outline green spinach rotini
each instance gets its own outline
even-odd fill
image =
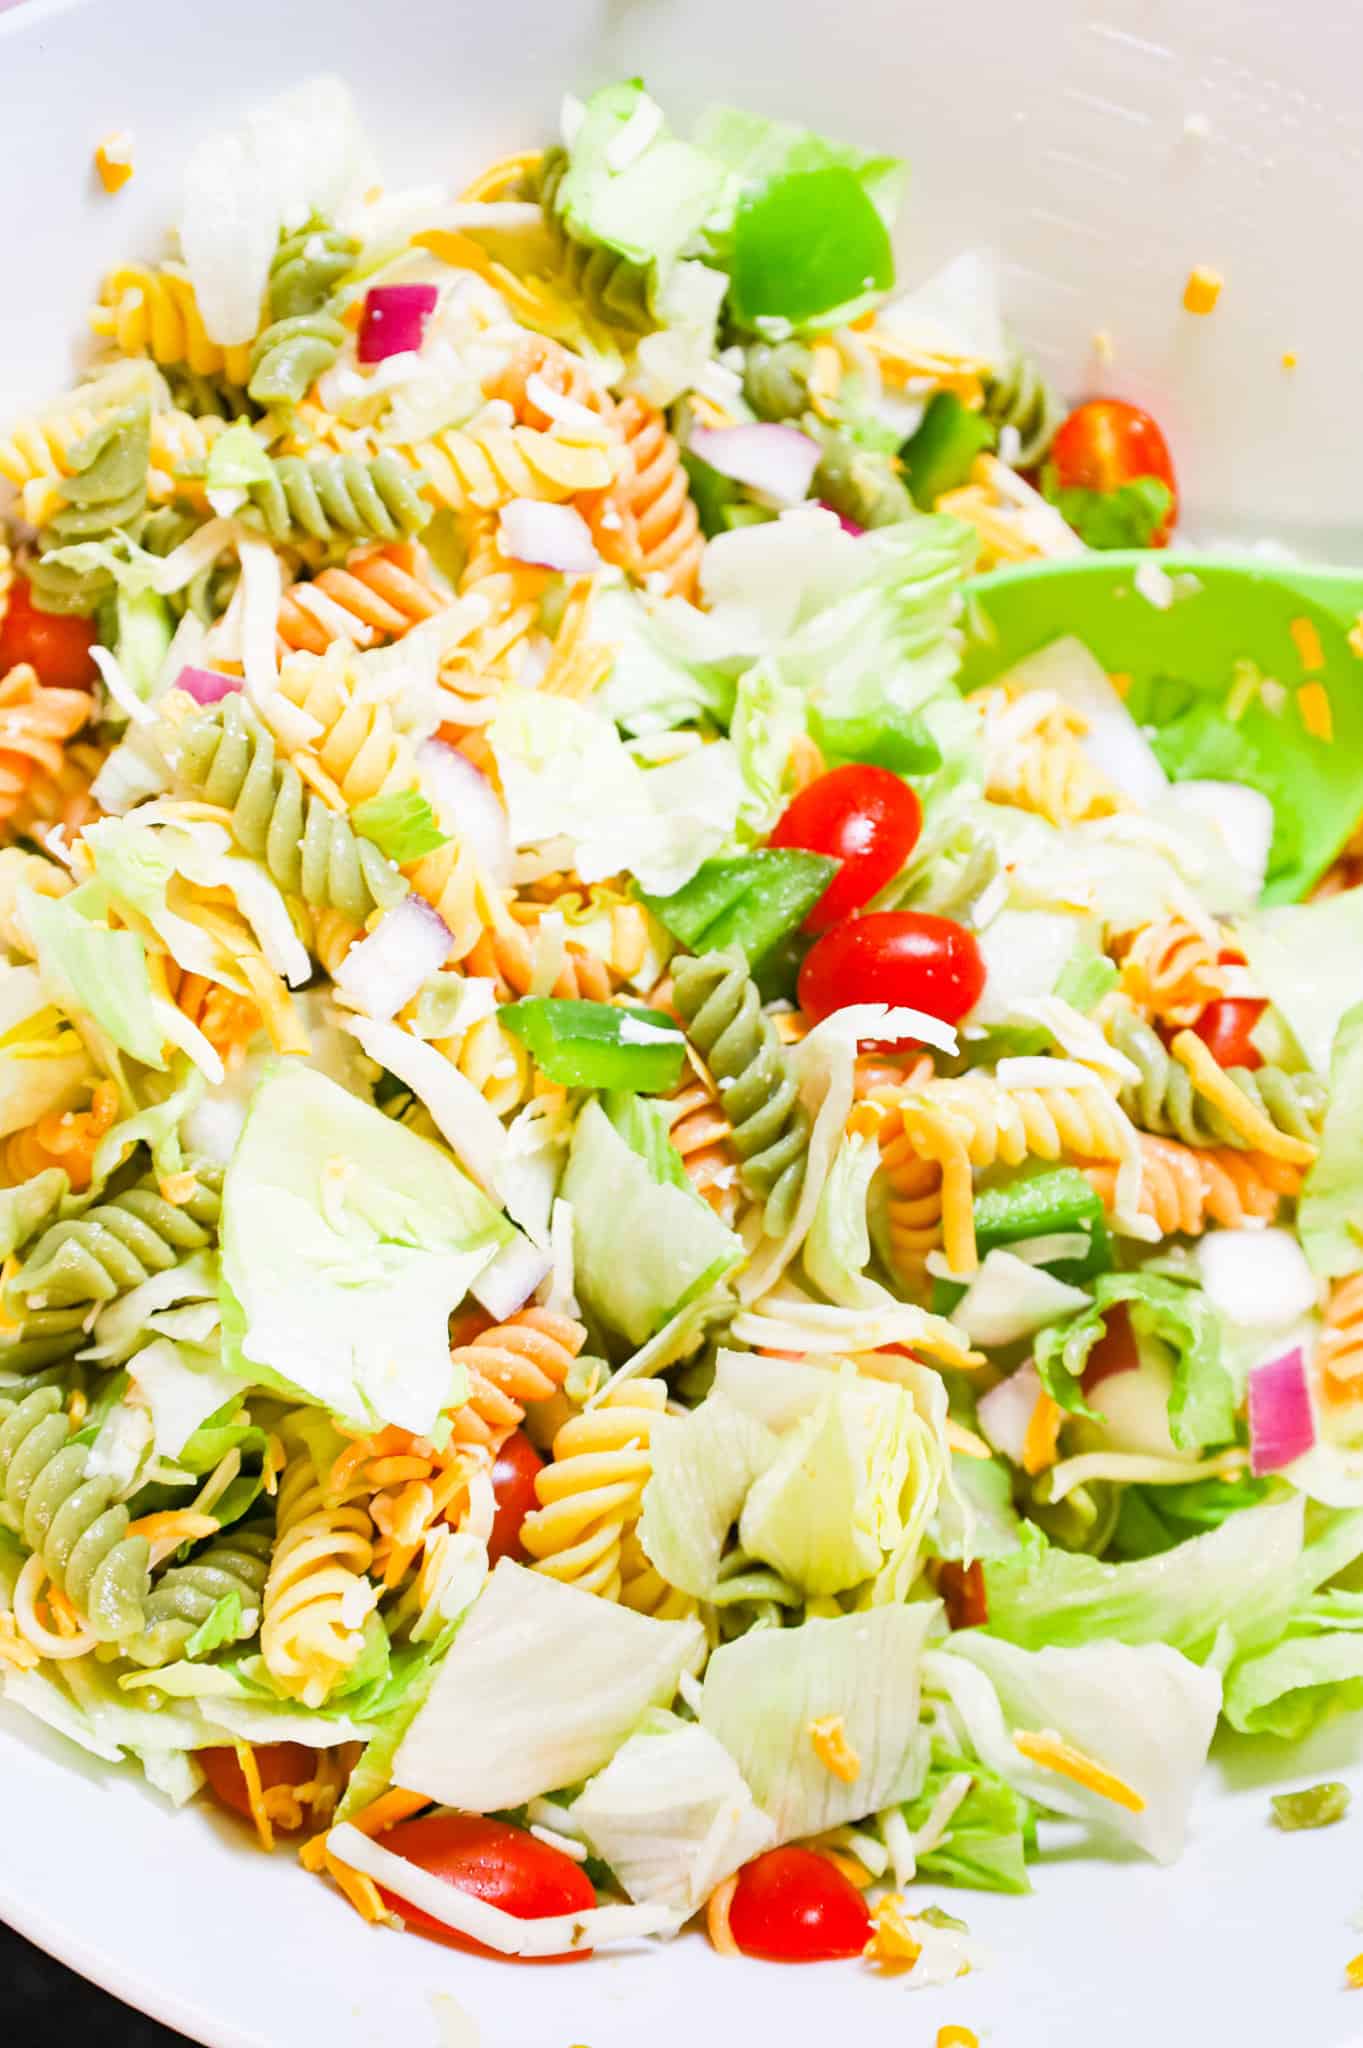
[[[297,231],[283,236],[272,265],[268,292],[270,320],[252,346],[249,389],[250,398],[267,406],[295,404],[338,355],[347,331],[329,304],[338,283],[351,269],[359,252],[359,244],[316,216]]]
[[[230,1531],[208,1542],[189,1563],[171,1566],[159,1576],[144,1603],[144,1626],[140,1633],[122,1645],[125,1655],[145,1667],[159,1667],[182,1655],[193,1634],[211,1618],[222,1602],[234,1602],[236,1622],[223,1641],[246,1641],[259,1629],[263,1594],[273,1545],[273,1534],[269,1528],[248,1526]]]
[[[149,1546],[145,1537],[128,1535],[129,1515],[110,1476],[89,1474],[90,1447],[73,1440],[59,1389],[45,1386],[26,1395],[0,1419],[0,1516],[44,1567],[98,1640],[116,1643],[142,1628],[149,1583]]]

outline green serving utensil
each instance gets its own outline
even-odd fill
[[[974,578],[965,587],[963,690],[978,688],[1059,637],[1074,636],[1113,674],[1172,781],[1202,778],[1239,782],[1262,791],[1273,805],[1276,823],[1263,901],[1273,904],[1301,900],[1339,853],[1363,811],[1363,571],[1262,563],[1252,559],[1137,551],[1112,551],[1000,569]]]

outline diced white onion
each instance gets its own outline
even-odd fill
[[[342,997],[369,1017],[386,1022],[418,993],[425,981],[442,967],[452,947],[452,934],[432,906],[412,892],[382,918],[371,934],[349,947],[336,976],[336,986]]]

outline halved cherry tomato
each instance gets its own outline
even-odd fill
[[[538,1506],[534,1483],[536,1474],[543,1468],[544,1461],[523,1431],[515,1430],[498,1451],[491,1477],[497,1507],[488,1547],[489,1561],[494,1564],[505,1555],[518,1559],[523,1555],[519,1532],[526,1515]]]
[[[871,1935],[873,1921],[864,1900],[847,1876],[825,1857],[799,1846],[786,1846],[766,1852],[742,1868],[731,1904],[728,1922],[735,1941],[743,1954],[778,1962],[804,1962],[859,1957]]]
[[[1267,999],[1242,997],[1221,999],[1208,1004],[1192,1028],[1208,1047],[1218,1064],[1224,1068],[1239,1067],[1254,1071],[1263,1065],[1262,1055],[1249,1037],[1267,1006]]]
[[[927,912],[875,912],[843,922],[821,936],[807,954],[799,975],[798,992],[801,1007],[817,1020],[851,1004],[876,1003],[913,1007],[951,1025],[959,1021],[977,1002],[985,984],[986,970],[975,938],[959,923]]]
[[[303,1745],[290,1742],[254,1745],[255,1758],[263,1791],[276,1786],[306,1784],[317,1776],[317,1752]],[[252,1817],[247,1784],[233,1747],[213,1747],[196,1751],[195,1756],[206,1777],[211,1794],[223,1807],[248,1819]]]
[[[382,1846],[465,1893],[493,1905],[519,1919],[537,1919],[586,1910],[596,1905],[594,1888],[582,1867],[562,1852],[520,1827],[475,1814],[439,1813],[399,1823],[381,1837]],[[407,1928],[444,1944],[481,1954],[497,1954],[396,1896],[383,1890],[384,1902],[401,1917]],[[569,1955],[529,1959],[500,1957],[504,1960],[580,1961],[592,1952],[586,1949]]]
[[[1166,485],[1173,494],[1167,515],[1149,543],[1153,546],[1167,546],[1178,515],[1178,489],[1171,456],[1161,428],[1148,412],[1119,399],[1095,399],[1078,406],[1061,425],[1048,456],[1060,487],[1110,492],[1139,478],[1152,477]]]
[[[1125,1304],[1116,1304],[1105,1314],[1103,1334],[1090,1353],[1081,1380],[1081,1388],[1086,1399],[1107,1378],[1140,1368],[1140,1354]]]
[[[772,847],[801,849],[838,858],[843,864],[804,920],[803,930],[818,934],[867,903],[903,867],[919,837],[922,821],[921,806],[913,790],[896,774],[872,764],[852,763],[828,772],[807,785],[786,808],[770,837]]]
[[[43,685],[65,688],[91,688],[98,677],[90,652],[98,637],[93,623],[85,618],[44,612],[33,605],[28,581],[20,575],[12,587],[8,609],[0,625],[0,676],[17,663],[31,663]]]

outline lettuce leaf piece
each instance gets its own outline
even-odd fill
[[[525,692],[505,692],[489,731],[504,789],[513,844],[520,848],[566,839],[574,846],[574,864],[583,881],[601,880],[627,870],[648,890],[664,895],[682,886],[706,858],[720,850],[734,834],[743,784],[732,746],[723,739],[650,771],[640,767],[612,724],[599,710],[570,700]]]
[[[1321,1076],[1329,1074],[1332,1050],[1341,1022],[1359,997],[1359,960],[1363,952],[1363,892],[1348,888],[1320,902],[1272,908],[1236,924],[1236,936],[1246,953],[1254,987],[1268,998],[1287,1023],[1308,1064]]]
[[[1363,1002],[1346,1012],[1337,1029],[1330,1062],[1330,1083],[1319,1153],[1303,1184],[1297,1215],[1298,1234],[1310,1265],[1319,1278],[1336,1278],[1356,1271],[1363,1262]]]
[[[757,1807],[729,1752],[702,1726],[655,1708],[572,1803],[572,1816],[593,1851],[608,1864],[632,1901],[660,1901],[687,1917],[699,1909],[715,1885],[774,1842],[774,1825]]]
[[[1047,465],[1042,478],[1042,492],[1087,547],[1100,550],[1150,547],[1172,508],[1173,495],[1168,485],[1155,476],[1140,476],[1106,491],[1059,484],[1053,465]]]
[[[1298,1610],[1282,1640],[1257,1654],[1238,1658],[1227,1673],[1224,1712],[1230,1725],[1243,1733],[1275,1735],[1293,1741],[1303,1740],[1326,1715],[1363,1706],[1363,1603],[1357,1594],[1328,1594],[1311,1599]],[[1346,1620],[1344,1628],[1330,1627],[1331,1621]]]
[[[1171,1486],[1130,1486],[1123,1488],[1117,1520],[1109,1549],[1121,1560],[1135,1560],[1155,1556],[1168,1551],[1189,1538],[1221,1527],[1231,1516],[1264,1503],[1274,1492],[1274,1482],[1246,1475],[1236,1480],[1221,1478]]]
[[[622,1136],[597,1100],[588,1101],[578,1119],[560,1193],[573,1211],[576,1291],[589,1314],[634,1346],[642,1345],[688,1300],[717,1284],[743,1260],[742,1243],[690,1188],[659,1113],[633,1098],[641,1120],[649,1116],[667,1177],[654,1170]]]
[[[477,1812],[497,1812],[581,1781],[605,1765],[651,1707],[671,1703],[682,1672],[700,1662],[705,1636],[698,1621],[660,1622],[502,1559],[466,1618],[393,1758],[394,1781],[450,1805]],[[546,1671],[556,1674],[552,1686],[543,1683]]]
[[[112,930],[102,919],[101,891],[89,884],[60,899],[39,898],[30,891],[23,892],[24,914],[36,948],[40,973],[64,1003],[90,1016],[113,1044],[145,1065],[165,1070],[165,1032],[154,1007],[143,939],[131,930]]]
[[[782,682],[771,663],[758,662],[739,679],[729,731],[746,789],[739,811],[742,824],[755,835],[771,831],[789,796],[787,781],[793,746],[806,733],[806,705],[801,691]]]
[[[114,603],[114,646],[119,669],[138,697],[145,702],[153,698],[171,644],[173,629],[170,611],[165,599],[150,590],[133,594],[120,588],[116,592]],[[112,720],[119,717],[118,707],[111,703],[108,714]]]
[[[694,241],[725,188],[723,168],[703,151],[672,137],[639,80],[604,87],[588,100],[568,152],[568,164],[554,200],[559,216],[575,239],[608,249],[637,265],[651,265],[656,283]],[[635,136],[649,138],[641,149],[630,146]]]
[[[1036,1528],[1027,1528],[1017,1554],[988,1561],[986,1577],[991,1632],[1027,1648],[1079,1646],[1098,1637],[1136,1644],[1166,1642],[1197,1661],[1207,1656],[1223,1626],[1243,1649],[1273,1641],[1283,1630],[1299,1592],[1303,1549],[1303,1502],[1295,1496],[1231,1514],[1220,1526],[1143,1560],[1112,1564],[1049,1546]]]
[[[1032,1889],[1025,1863],[1036,1847],[1036,1825],[1031,1803],[1005,1780],[973,1758],[965,1758],[935,1742],[929,1771],[918,1797],[901,1808],[908,1827],[916,1831],[925,1826],[946,1784],[963,1773],[970,1777],[970,1788],[952,1816],[948,1831],[940,1846],[916,1857],[919,1878],[981,1890],[1024,1896]]]
[[[1221,1702],[1221,1679],[1164,1644],[1093,1643],[1080,1648],[1023,1649],[978,1630],[960,1630],[924,1660],[926,1683],[947,1693],[980,1760],[1038,1805],[1083,1820],[1103,1835],[1122,1835],[1161,1863],[1175,1861],[1184,1844],[1190,1804],[1216,1725]],[[1021,1732],[1055,1736],[1100,1764],[1133,1791],[1141,1805],[1136,1811],[1023,1756],[1013,1738]]]
[[[727,1539],[753,1483],[778,1455],[780,1443],[772,1431],[716,1389],[688,1417],[661,1417],[651,1436],[651,1472],[645,1488],[638,1537],[645,1554],[668,1583],[702,1600],[712,1596]]]
[[[713,1652],[704,1679],[700,1723],[728,1749],[761,1809],[774,1821],[778,1843],[804,1837],[878,1811],[917,1792],[926,1759],[918,1726],[921,1661],[925,1639],[939,1612],[935,1602],[882,1607],[832,1620],[812,1619],[795,1629],[757,1630]],[[831,1716],[842,1717],[847,1743],[860,1759],[860,1772],[850,1784],[832,1774],[819,1759],[810,1740],[810,1723]]]
[[[419,858],[445,843],[447,835],[441,831],[430,803],[416,787],[374,796],[355,806],[351,813],[351,820],[357,831],[370,840],[390,859],[401,865]]]
[[[1038,1338],[1034,1358],[1044,1386],[1066,1411],[1093,1417],[1096,1411],[1084,1400],[1079,1384],[1090,1354],[1104,1332],[1106,1311],[1126,1302],[1134,1331],[1163,1339],[1174,1353],[1174,1376],[1168,1404],[1170,1435],[1179,1449],[1190,1450],[1231,1441],[1235,1426],[1234,1388],[1223,1360],[1219,1320],[1199,1291],[1150,1273],[1104,1274],[1095,1281],[1093,1306],[1071,1322],[1046,1329]]]
[[[232,1332],[228,1298],[242,1318],[237,1347],[248,1378],[267,1371],[335,1414],[429,1432],[454,1392],[447,1333],[448,1316],[511,1234],[511,1227],[444,1153],[311,1069],[292,1063],[271,1068],[256,1091],[224,1185],[222,1226],[225,1336]]]
[[[0,966],[0,1137],[21,1129],[49,1112],[70,1109],[85,1098],[98,1075],[83,1040],[50,997],[36,966]]]
[[[676,636],[669,631],[665,611],[649,609],[646,600],[622,585],[608,583],[593,597],[592,636],[613,651],[613,667],[594,701],[628,735],[634,736],[707,720],[720,727],[728,726],[734,709],[735,682],[723,663],[706,663],[676,643]]]

